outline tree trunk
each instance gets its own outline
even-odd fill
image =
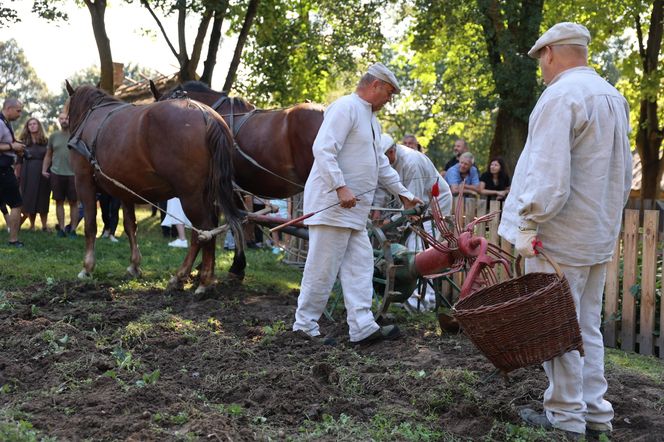
[[[226,91],[230,91],[236,76],[237,70],[238,69],[244,45],[248,37],[249,32],[257,11],[259,0],[250,0],[249,3],[242,28],[240,33],[238,39],[234,53],[224,85],[222,90]]]
[[[214,69],[216,64],[217,56],[218,51],[221,39],[221,29],[228,5],[228,0],[223,0],[215,14],[208,47],[207,57],[204,63],[204,70],[200,80],[210,86]]]
[[[105,25],[105,10],[107,5],[106,0],[84,0],[87,7],[90,12],[94,36],[96,41],[100,59],[100,70],[101,72],[100,87],[113,95],[115,88],[120,85],[114,85],[113,80],[113,62],[110,41],[106,32]]]
[[[499,108],[496,123],[494,134],[490,148],[490,159],[499,156],[503,158],[510,175],[512,176],[518,159],[525,144],[528,132],[528,123],[519,118],[514,117],[510,112],[503,108]]]
[[[488,56],[497,92],[500,98],[500,102],[494,135],[490,147],[490,157],[502,156],[509,169],[513,171],[517,160],[526,142],[529,116],[536,101],[537,81],[537,63],[525,54],[539,36],[539,28],[542,20],[543,0],[523,0],[519,7],[512,7],[501,10],[501,2],[494,0],[477,0],[481,14],[480,21],[484,30]]]
[[[642,98],[640,105],[639,117],[636,136],[636,145],[642,164],[641,199],[658,199],[660,192],[660,184],[664,168],[664,158],[660,159],[660,151],[662,144],[664,129],[659,127],[658,108],[657,103],[661,91],[657,88],[652,88],[652,90],[642,91]],[[643,46],[639,16],[636,17],[637,31],[639,39],[639,48],[644,74],[641,80],[642,87],[652,82],[652,78],[657,78],[657,70],[662,68],[658,62],[661,48],[664,26],[664,0],[654,0],[647,43],[647,48]]]

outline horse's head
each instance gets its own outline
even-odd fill
[[[63,112],[68,116],[70,129],[73,133],[81,123],[87,111],[95,105],[107,100],[117,101],[117,99],[111,96],[100,88],[89,85],[83,85],[73,89],[70,83],[66,80],[66,88],[69,96]]]

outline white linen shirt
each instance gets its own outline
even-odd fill
[[[369,103],[354,93],[338,99],[326,109],[323,121],[313,145],[314,164],[305,185],[304,196],[304,214],[326,209],[305,220],[305,225],[325,225],[363,230],[365,229],[374,193],[378,183],[385,186],[391,193],[404,196],[411,201],[414,197],[400,182],[399,175],[391,166],[380,145],[381,127]],[[348,209],[335,204],[339,202],[336,189],[345,185],[360,199],[355,207]]]
[[[577,67],[562,72],[551,82],[538,101],[529,118],[529,131],[525,147],[516,166],[510,192],[506,200],[498,233],[510,242],[515,243],[520,223],[524,220],[538,223],[538,236],[545,250],[561,264],[572,266],[586,266],[610,261],[620,229],[622,211],[629,195],[631,185],[632,167],[629,140],[629,107],[623,96],[590,67]]]
[[[447,181],[440,175],[432,161],[423,153],[396,143],[395,160],[392,166],[397,172],[401,179],[401,183],[411,192],[425,203],[430,203],[432,186],[438,181],[438,185],[440,193],[437,199],[442,215],[450,215],[452,206],[452,195]],[[386,202],[387,193],[381,186],[376,193],[374,200],[378,205],[389,204]],[[397,207],[400,207],[400,201],[397,201]]]

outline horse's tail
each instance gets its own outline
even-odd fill
[[[209,169],[208,182],[209,195],[211,207],[215,207],[216,217],[220,208],[235,237],[236,248],[241,251],[244,245],[244,237],[242,225],[242,215],[235,202],[233,184],[234,169],[232,161],[233,151],[232,135],[221,118],[210,116],[206,130],[207,144],[213,158],[213,163]]]

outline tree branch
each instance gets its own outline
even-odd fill
[[[141,0],[141,4],[147,9],[153,18],[156,22],[167,44],[171,50],[174,56],[179,60],[179,54],[174,47],[171,42],[161,22],[152,9],[149,4],[148,0]]]
[[[243,48],[248,36],[249,32],[257,11],[259,0],[250,0],[247,9],[244,22],[240,33],[238,39],[234,53],[224,85],[222,90],[226,91],[230,90],[235,79],[236,73],[239,66],[241,56]]]
[[[212,10],[208,8],[203,14],[198,28],[193,47],[191,52],[190,67],[190,73],[192,77],[194,76],[200,57],[204,40],[207,32],[207,29],[212,18]]]

